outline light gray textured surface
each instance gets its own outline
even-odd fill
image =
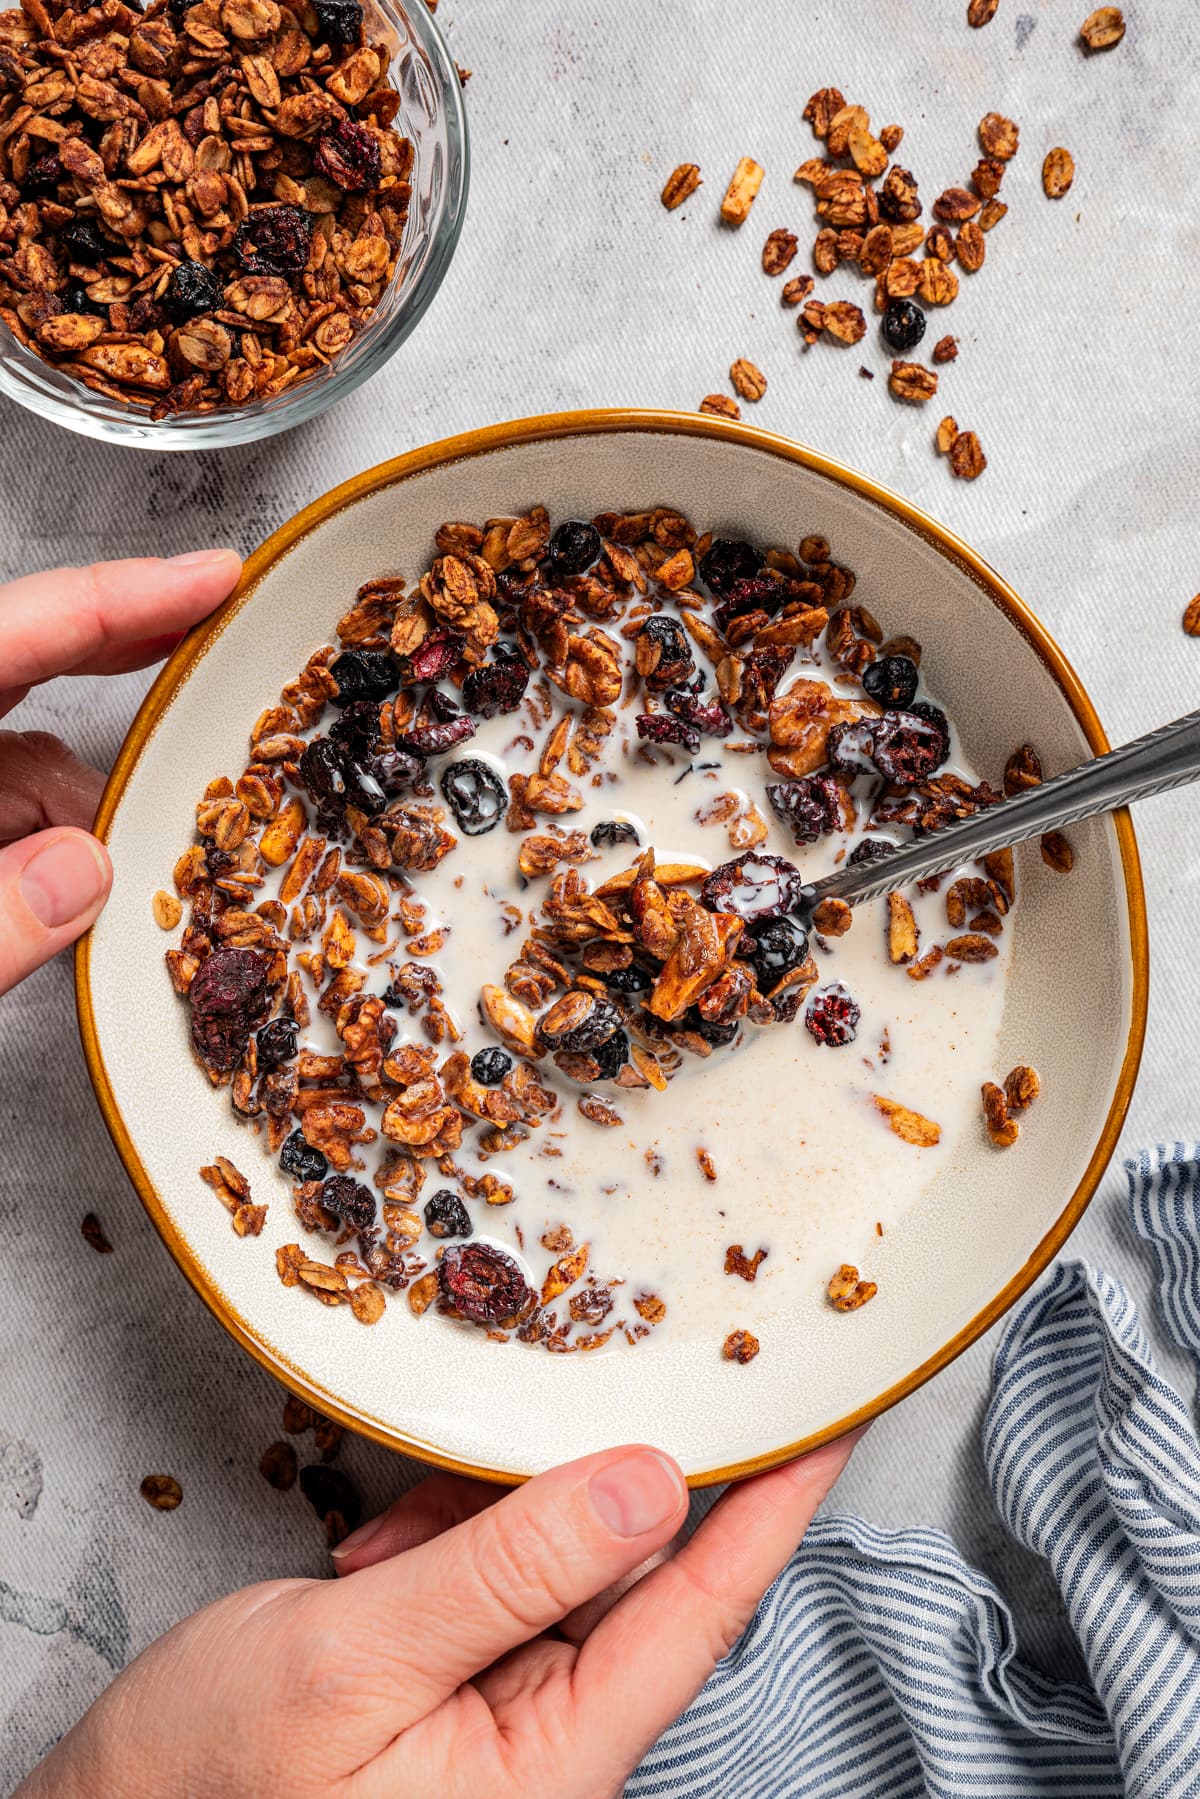
[[[468,91],[476,174],[461,252],[429,317],[394,364],[342,408],[303,430],[243,452],[168,459],[92,446],[6,407],[0,415],[0,575],[72,561],[230,540],[246,551],[303,503],[371,462],[433,438],[526,412],[617,403],[693,407],[740,354],[762,366],[771,387],[752,417],[874,474],[974,542],[1043,616],[1082,676],[1114,741],[1193,707],[1200,647],[1180,634],[1179,612],[1200,583],[1193,498],[1200,375],[1191,332],[1200,173],[1190,150],[1200,105],[1196,23],[1180,2],[1128,6],[1129,34],[1117,51],[1085,59],[1072,34],[1087,7],[1007,0],[984,32],[966,29],[964,0],[813,5],[771,0],[732,13],[710,0],[645,8],[442,0],[453,53],[477,72]],[[93,1104],[75,1039],[69,965],[61,962],[0,1004],[0,1207],[7,1266],[0,1343],[0,1776],[13,1780],[143,1644],[186,1611],[242,1582],[324,1568],[318,1525],[299,1494],[275,1495],[256,1473],[262,1448],[279,1433],[280,1392],[220,1332],[172,1266],[124,1179]],[[989,262],[930,329],[958,334],[962,353],[924,413],[890,401],[875,333],[851,351],[820,343],[807,356],[758,259],[767,230],[785,224],[812,237],[811,199],[789,177],[815,147],[799,113],[810,90],[829,82],[907,132],[898,159],[918,176],[926,203],[975,164],[974,123],[992,107],[1020,121],[1023,146],[1004,183],[1010,213],[988,240]],[[882,1525],[941,1524],[1003,1587],[1021,1618],[1026,1653],[1046,1667],[1074,1665],[1050,1578],[1008,1538],[985,1497],[977,1439],[992,1346],[986,1340],[869,1434],[836,1498]],[[1199,998],[1192,945],[1200,800],[1187,794],[1151,802],[1139,813],[1156,971],[1146,1058],[1124,1143],[1196,1134],[1190,1029]],[[100,764],[111,761],[147,679],[131,678],[53,686],[23,704],[12,723],[57,730]],[[1151,1326],[1147,1267],[1125,1222],[1123,1178],[1115,1165],[1070,1247],[1124,1278]],[[943,410],[979,432],[992,466],[973,486],[953,481],[930,441]],[[744,152],[769,171],[749,225],[732,235],[713,222],[725,180]],[[341,1458],[374,1507],[414,1476],[382,1451],[348,1440]],[[679,214],[658,207],[660,183],[679,160],[699,161],[707,184]],[[1040,192],[1040,157],[1062,142],[1079,165],[1072,194],[1053,205]],[[175,1473],[186,1497],[176,1514],[157,1515],[136,1494],[150,1470]],[[86,1210],[100,1213],[116,1253],[98,1259],[78,1234]],[[824,284],[825,298],[867,298],[854,274]],[[1192,1391],[1185,1359],[1160,1346],[1176,1383]]]

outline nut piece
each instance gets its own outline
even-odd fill
[[[940,421],[935,438],[936,448],[939,454],[948,454],[959,434],[959,430],[956,422],[952,416],[947,415]]]
[[[936,395],[938,388],[938,375],[920,364],[894,359],[888,385],[890,389],[898,398],[914,403],[923,404]]]
[[[766,378],[756,366],[746,358],[738,358],[732,364],[729,372],[731,382],[738,394],[747,401],[756,402],[762,398],[767,388]]]
[[[175,1478],[164,1474],[149,1474],[141,1481],[139,1491],[148,1504],[160,1511],[172,1511],[180,1505],[183,1496],[181,1486]]]
[[[740,421],[741,415],[740,408],[735,400],[722,394],[714,393],[706,396],[700,404],[698,411]]]
[[[777,228],[768,235],[762,251],[762,266],[765,273],[772,276],[782,273],[790,264],[797,252],[798,244],[797,235],[783,228]]]
[[[298,1468],[297,1458],[293,1446],[282,1439],[268,1446],[260,1461],[259,1471],[268,1484],[280,1492],[288,1490],[295,1484]]]
[[[669,177],[662,190],[661,199],[663,206],[668,210],[674,210],[696,191],[702,183],[699,166],[693,163],[685,163],[678,166]]]
[[[104,1254],[112,1253],[112,1246],[105,1234],[102,1226],[95,1213],[90,1212],[84,1216],[81,1225],[81,1232],[85,1240],[97,1253]]]
[[[164,930],[173,930],[178,924],[182,915],[182,905],[176,896],[161,889],[154,894],[152,902],[152,912],[156,923]]]
[[[932,359],[935,363],[942,364],[956,360],[958,353],[958,339],[951,335],[946,335],[937,342],[932,351]]]
[[[974,28],[980,28],[989,23],[996,13],[1000,0],[969,0],[967,15],[968,25]]]
[[[1075,173],[1074,161],[1069,151],[1060,146],[1051,149],[1044,159],[1042,171],[1043,188],[1048,198],[1061,198],[1071,188]]]
[[[958,222],[972,218],[979,212],[981,201],[975,193],[960,187],[953,187],[946,190],[934,201],[932,210],[935,218],[943,222]]]
[[[940,1126],[917,1112],[878,1095],[872,1095],[873,1102],[878,1111],[884,1116],[893,1132],[903,1140],[917,1147],[931,1147],[939,1143],[941,1132]]]
[[[986,244],[983,232],[978,222],[971,220],[963,224],[959,231],[955,246],[960,266],[967,272],[976,272],[983,264],[986,254]]]
[[[853,344],[860,341],[866,334],[866,321],[861,309],[851,302],[838,301],[826,305],[824,315],[824,329],[832,336],[845,344]]]
[[[1120,8],[1113,6],[1103,6],[1092,12],[1084,21],[1080,29],[1080,37],[1088,48],[1094,51],[1109,48],[1120,42],[1125,33],[1125,22]]]
[[[896,964],[908,962],[916,956],[919,940],[918,930],[911,903],[900,893],[891,893],[887,896],[888,908],[888,947],[890,960]]]
[[[1019,1135],[1019,1125],[1015,1119],[1010,1118],[1005,1092],[993,1082],[985,1082],[980,1090],[985,1121],[990,1139],[996,1147],[1005,1148],[1015,1143]]]
[[[784,286],[781,292],[781,303],[788,306],[798,305],[812,293],[815,284],[811,276],[803,275],[789,280]]]
[[[1041,1090],[1040,1080],[1035,1070],[1027,1065],[1018,1065],[1011,1070],[1004,1083],[1005,1097],[1009,1112],[1025,1111],[1039,1095]]]
[[[751,158],[743,157],[738,163],[721,204],[721,216],[728,224],[739,226],[745,222],[764,177],[764,169]]]
[[[1185,610],[1182,623],[1185,633],[1191,636],[1200,636],[1200,594],[1197,594],[1189,603]]]
[[[759,1340],[751,1333],[741,1328],[730,1333],[723,1342],[721,1354],[723,1358],[743,1365],[748,1363],[758,1355],[760,1348]]]
[[[1061,832],[1050,832],[1043,835],[1040,844],[1042,860],[1050,868],[1056,872],[1065,873],[1070,872],[1074,863],[1073,851],[1066,837]]]
[[[980,229],[985,233],[989,232],[1006,215],[1008,208],[1006,204],[996,199],[992,199],[985,206],[979,218]]]
[[[978,477],[988,464],[975,432],[961,432],[955,439],[949,453],[952,472],[961,479],[972,480]]]
[[[988,112],[981,121],[978,128],[981,144],[987,156],[1006,162],[1016,155],[1019,143],[1019,128],[1013,121],[996,112]]]
[[[879,1291],[875,1282],[861,1279],[857,1267],[843,1263],[829,1282],[827,1289],[828,1299],[833,1308],[841,1312],[848,1312],[861,1308]]]
[[[927,305],[949,305],[957,296],[959,285],[957,275],[936,257],[929,257],[922,264],[919,288],[920,295]]]

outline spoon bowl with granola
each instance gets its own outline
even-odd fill
[[[1087,698],[1042,626],[965,544],[871,482],[789,442],[708,417],[605,412],[522,422],[422,450],[347,484],[263,546],[233,601],[168,664],[125,744],[99,817],[117,869],[113,900],[78,957],[83,1038],[103,1110],[137,1188],[187,1276],[244,1346],[324,1412],[429,1459],[501,1480],[630,1436],[665,1442],[695,1481],[720,1480],[808,1448],[902,1398],[996,1319],[1065,1240],[1110,1154],[1136,1072],[1145,1002],[1144,916],[1131,825],[1120,813],[1015,851],[1000,849],[853,909],[835,897],[806,912],[808,883],[933,834],[1107,747]]]

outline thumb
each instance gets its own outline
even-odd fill
[[[99,841],[82,829],[61,826],[26,837],[0,850],[0,995],[9,990],[81,935],[93,922],[107,898],[113,874],[107,853]]]

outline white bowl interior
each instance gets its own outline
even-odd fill
[[[1044,868],[1035,848],[1020,852],[1014,959],[1002,1027],[1001,1068],[1032,1061],[1045,1087],[1014,1152],[994,1152],[986,1142],[949,1169],[873,1257],[878,1298],[849,1319],[820,1302],[773,1322],[763,1353],[746,1368],[723,1362],[710,1343],[651,1341],[632,1351],[563,1358],[498,1347],[473,1331],[417,1328],[402,1305],[371,1330],[280,1285],[272,1251],[297,1235],[286,1179],[248,1144],[223,1092],[208,1092],[188,1050],[186,1016],[163,972],[164,935],[151,919],[150,899],[193,834],[195,801],[211,775],[241,770],[250,723],[330,631],[357,585],[388,570],[414,574],[428,560],[434,528],[446,518],[480,519],[542,502],[558,517],[670,502],[720,533],[787,545],[818,531],[858,576],[857,596],[891,629],[922,641],[930,689],[950,705],[971,763],[995,783],[1014,745],[1033,740],[1050,774],[1087,756],[1088,743],[1052,673],[966,565],[871,498],[769,449],[709,436],[628,430],[502,446],[417,473],[348,504],[276,562],[175,692],[133,770],[108,832],[116,878],[111,901],[94,930],[89,973],[98,1043],[123,1123],[168,1218],[211,1289],[278,1363],[323,1397],[420,1449],[476,1466],[521,1474],[617,1441],[650,1440],[665,1445],[693,1477],[741,1464],[821,1431],[870,1402],[933,1357],[1020,1272],[1080,1184],[1106,1121],[1129,1035],[1133,990],[1128,909],[1116,830],[1108,819],[1073,828],[1076,868],[1065,878]],[[196,1170],[222,1152],[251,1174],[256,1198],[274,1199],[262,1239],[238,1240]]]

